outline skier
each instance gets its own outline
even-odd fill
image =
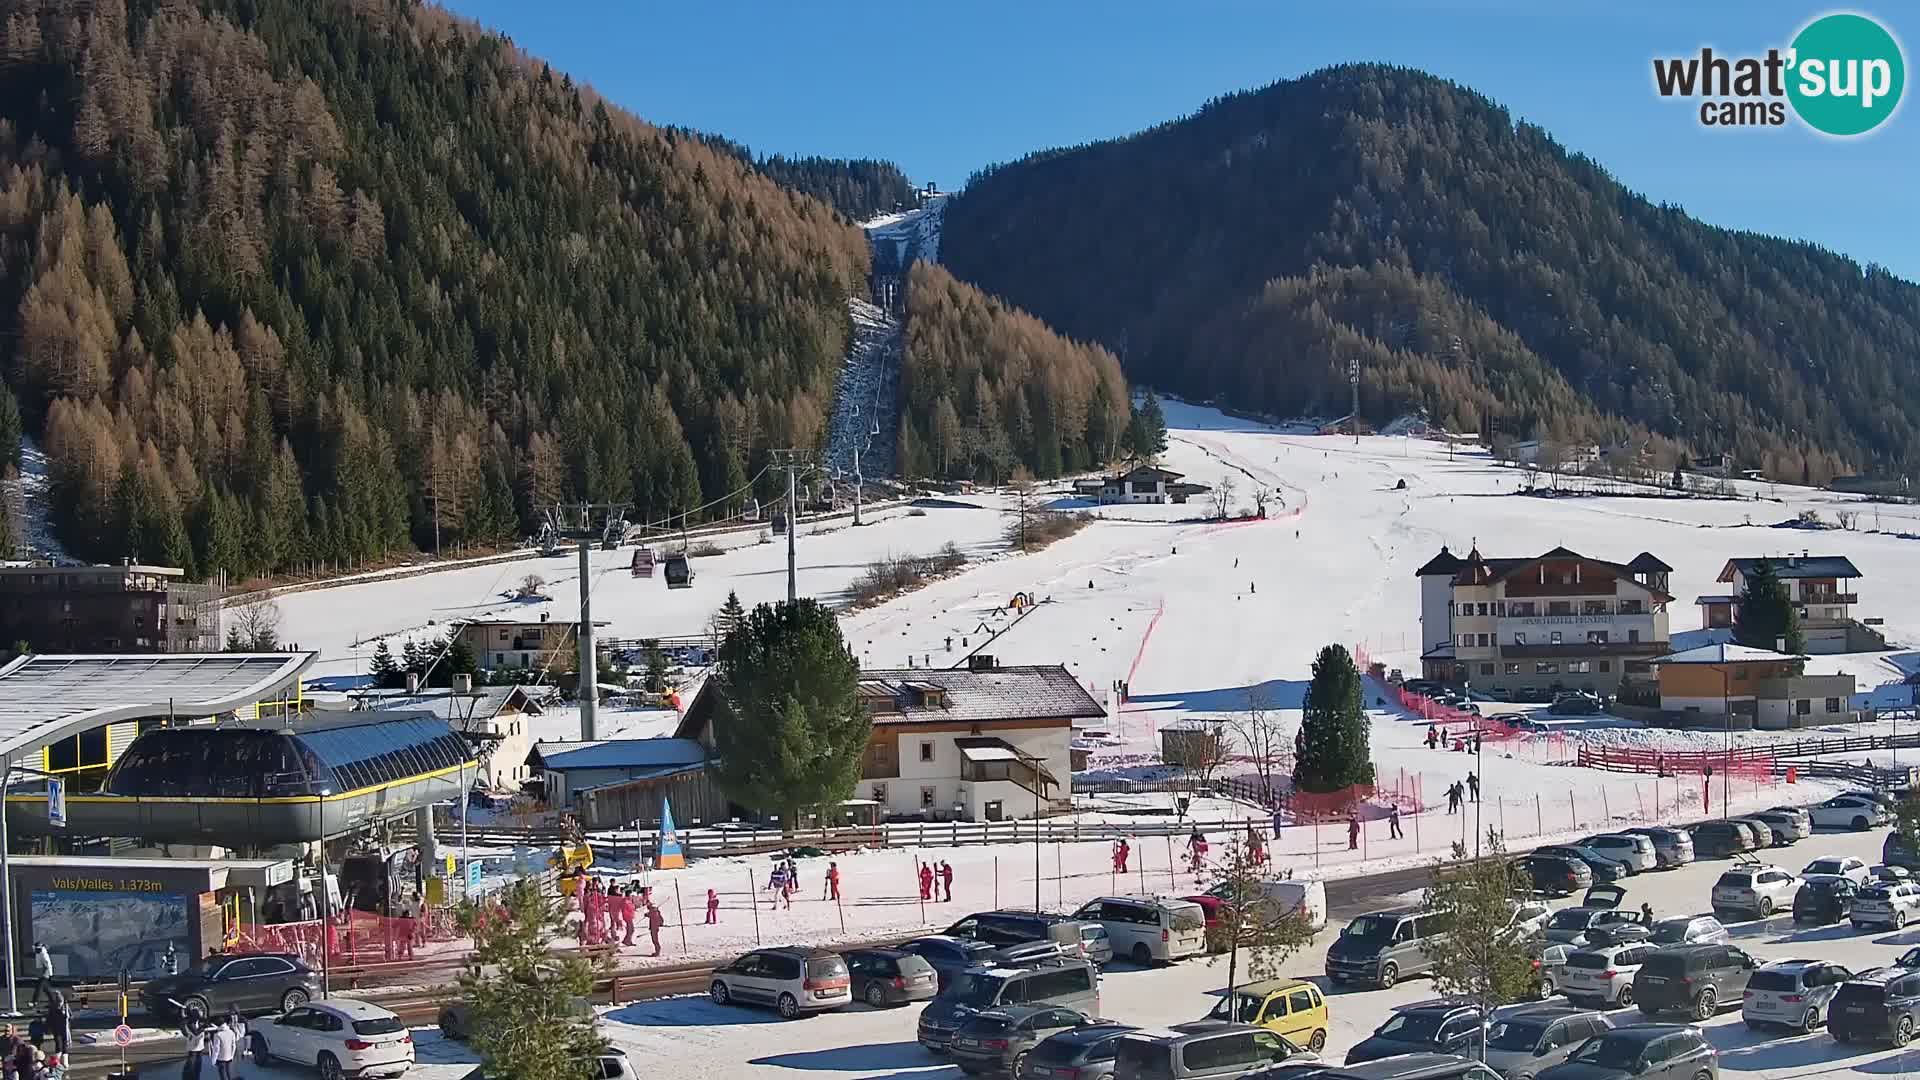
[[[1197,875],[1206,862],[1208,843],[1201,831],[1196,827],[1189,837],[1188,847],[1191,870]]]
[[[706,924],[711,925],[717,924],[717,918],[720,902],[716,889],[710,888],[707,890],[706,909]]]
[[[1446,790],[1446,795],[1448,802],[1448,814],[1451,815],[1457,813],[1459,806],[1458,782],[1449,786]]]
[[[1247,846],[1250,863],[1257,866],[1264,864],[1267,858],[1264,843],[1259,831],[1250,823],[1247,832]]]
[[[649,934],[653,948],[652,955],[656,957],[661,955],[660,931],[664,924],[664,916],[660,908],[649,901],[646,908],[646,916]]]
[[[1128,865],[1130,854],[1130,844],[1127,839],[1123,838],[1118,841],[1115,855],[1117,873],[1124,875],[1128,872]]]
[[[934,872],[931,864],[922,862],[919,867],[918,878],[920,901],[932,900],[932,891],[934,876]]]
[[[952,888],[954,872],[950,863],[943,860],[941,863],[940,874],[944,888],[944,902],[952,902]]]
[[[1348,825],[1349,843],[1349,850],[1358,850],[1361,827],[1357,814],[1350,814]]]
[[[1439,735],[1436,725],[1430,724],[1426,736],[1426,744],[1429,750],[1435,749],[1438,745]]]
[[[1471,800],[1476,803],[1480,801],[1480,778],[1475,774],[1470,771],[1467,777],[1467,781],[1471,794]]]
[[[1390,838],[1402,838],[1403,834],[1400,819],[1400,811],[1397,804],[1390,807],[1389,818]]]
[[[623,942],[624,946],[632,946],[636,914],[633,890],[628,890],[617,895],[618,912],[625,928]],[[650,898],[646,901],[649,912],[657,911]]]
[[[822,899],[830,899],[837,902],[841,899],[840,892],[840,873],[837,867],[837,862],[831,861],[825,875],[825,891]]]

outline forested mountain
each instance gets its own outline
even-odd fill
[[[1127,387],[1116,359],[1104,349],[1065,340],[1034,317],[987,296],[935,264],[916,262],[908,274],[906,331],[901,374],[902,419],[896,448],[902,474],[1002,482],[1020,465],[1041,479],[1092,467],[1114,458],[1129,417]]]
[[[1702,452],[1733,450],[1742,464],[1794,479],[1874,466],[1920,467],[1920,287],[1809,244],[1716,228],[1626,190],[1601,168],[1474,92],[1412,70],[1358,64],[1216,100],[1191,116],[1123,139],[1042,153],[977,175],[948,208],[942,259],[957,275],[1024,307],[1071,337],[1100,341],[1120,355],[1130,376],[1176,391],[1282,415],[1347,412],[1347,363],[1360,359],[1363,412],[1381,419],[1422,407],[1452,428],[1562,439],[1603,438],[1642,428]]]
[[[756,158],[749,147],[716,134],[686,132],[727,151],[787,188],[822,200],[850,219],[860,222],[914,202],[914,188],[895,162],[872,159],[839,159],[814,156],[791,158],[779,154]]]
[[[774,447],[820,445],[849,334],[848,296],[867,294],[868,243],[845,216],[893,204],[907,185],[891,165],[774,160],[751,164],[705,139],[642,123],[483,30],[410,0],[0,0],[0,451],[10,447],[9,405],[52,458],[50,515],[72,553],[105,560],[128,555],[240,576],[526,534],[555,499],[632,500],[640,522],[692,510],[696,520],[731,513]],[[834,209],[781,183],[839,201]]]

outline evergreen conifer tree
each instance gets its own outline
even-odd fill
[[[1374,781],[1374,769],[1370,754],[1368,721],[1364,711],[1360,675],[1346,648],[1334,643],[1323,648],[1313,664],[1311,682],[1307,691],[1294,772],[1296,788],[1311,792],[1330,792]]]
[[[1167,450],[1167,426],[1159,400],[1152,390],[1148,390],[1139,408],[1134,411],[1127,429],[1126,445],[1131,456],[1140,461],[1150,463]]]
[[[714,675],[719,700],[712,721],[716,747],[714,772],[719,785],[734,801],[759,810],[778,813],[789,822],[800,809],[838,803],[853,794],[872,724],[856,700],[859,665],[843,641],[835,613],[808,597],[793,602],[756,606],[725,640]]]
[[[423,654],[423,650],[415,640],[409,638],[403,646],[401,667],[403,676],[402,685],[404,685],[404,674],[423,674],[428,657]]]
[[[521,877],[496,898],[502,911],[488,911],[492,902],[464,901],[456,917],[461,931],[471,936],[476,945],[460,978],[461,995],[472,1013],[473,1046],[479,1051],[490,1075],[552,1078],[556,1080],[592,1080],[600,1075],[598,1058],[605,1045],[594,1029],[592,1013],[582,1015],[572,1003],[590,993],[599,974],[589,959],[554,953],[553,940],[567,930],[571,907],[566,897],[544,895],[537,880]]]
[[[389,647],[387,642],[383,637],[377,644],[370,663],[369,672],[374,681],[374,687],[382,689],[394,689],[404,686],[404,676]]]
[[[644,655],[646,671],[644,689],[653,693],[659,693],[665,690],[668,671],[668,662],[657,641],[650,639],[644,643]]]
[[[1804,651],[1805,643],[1788,587],[1770,561],[1762,559],[1746,577],[1745,588],[1741,596],[1734,631],[1737,642],[1750,647],[1770,650],[1779,649],[1784,638],[1784,652],[1798,654]]]

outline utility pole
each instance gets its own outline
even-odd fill
[[[1352,408],[1351,419],[1352,432],[1355,445],[1359,443],[1359,428],[1360,424],[1359,407],[1359,362],[1357,355],[1350,359],[1349,375],[1350,383]]]
[[[854,480],[854,502],[852,523],[855,527],[863,524],[861,517],[861,503],[863,483],[860,461],[861,445],[856,441],[853,450]]]
[[[796,539],[799,517],[797,498],[797,472],[803,467],[811,467],[811,458],[808,452],[796,449],[777,449],[769,452],[775,467],[784,467],[788,473],[788,489],[787,534],[788,538],[787,567],[787,597],[789,604],[797,600]]]
[[[579,648],[578,673],[576,693],[580,711],[580,729],[582,741],[594,741],[597,737],[597,653],[590,604],[591,583],[590,561],[591,541],[583,539],[579,543],[579,570],[580,624],[577,636]]]

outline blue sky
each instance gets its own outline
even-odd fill
[[[1333,5],[1241,0],[1109,0],[1099,4],[1061,0],[973,0],[937,5],[830,0],[649,3],[630,0],[446,0],[454,10],[511,36],[518,44],[648,120],[718,132],[766,153],[889,158],[916,179],[956,189],[976,168],[1035,150],[1125,134],[1185,114],[1212,96],[1355,60],[1414,66],[1472,86],[1604,165],[1629,187],[1716,224],[1807,239],[1920,281],[1920,109],[1909,100],[1894,119],[1866,138],[1832,141],[1799,128],[1712,131],[1699,125],[1695,104],[1658,99],[1652,91],[1651,57],[1696,54],[1702,45],[1741,56],[1788,43],[1797,27],[1832,8],[1807,3],[1616,0],[1575,5],[1542,0],[1347,0]],[[1920,42],[1920,10],[1883,2],[1847,8],[1877,17],[1901,37],[1910,66]]]

